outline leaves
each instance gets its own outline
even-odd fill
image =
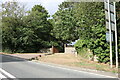
[[[109,50],[108,43],[106,41],[106,32],[105,23],[104,23],[105,21],[104,16],[105,18],[104,8],[104,4],[102,3],[96,2],[98,3],[92,2],[94,3],[90,2],[92,3],[87,3],[81,2],[83,3],[77,3],[74,8],[75,15],[73,15],[77,17],[75,18],[79,20],[75,20],[77,21],[78,30],[79,36],[80,34],[80,39],[75,45],[76,48],[80,49],[84,47],[83,45],[87,45],[85,47],[89,48],[93,53],[95,55],[98,57],[98,61],[100,62],[104,62],[105,63],[109,62]],[[88,42],[85,42],[86,41]]]
[[[52,29],[52,25],[51,24],[47,19],[49,16],[45,8],[40,5],[35,5],[29,13],[25,14],[23,13],[26,13],[23,7],[16,2],[9,2],[2,5],[3,9],[2,15],[3,17],[2,21],[3,25],[2,27],[3,31],[2,37],[3,39],[3,50],[10,49],[12,53],[21,52],[37,52],[39,49],[44,48],[51,46],[49,38],[51,37],[51,33],[50,35]]]
[[[72,41],[77,39],[78,38],[77,35],[75,24],[76,23],[74,18],[73,15],[72,9],[67,9],[63,10],[60,10],[56,12],[53,16],[53,20],[54,22],[53,27],[54,25],[53,30],[54,36],[58,39],[64,43],[70,43]]]

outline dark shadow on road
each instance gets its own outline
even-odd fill
[[[13,56],[10,55],[0,54],[0,58],[3,58],[1,59],[0,59],[0,63],[11,62],[22,62],[20,61],[24,62],[22,61],[27,61],[29,60],[25,60],[25,59]]]

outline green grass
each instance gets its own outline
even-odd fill
[[[98,63],[90,63],[83,61],[81,62],[79,62],[75,63],[77,67],[81,67],[85,68],[92,69],[100,71],[112,72],[113,73],[118,73],[118,70],[116,68],[112,68],[112,70],[109,65],[102,64]]]
[[[90,53],[89,53],[87,48],[83,48],[83,49],[78,50],[78,53],[81,57],[89,59],[90,55]]]

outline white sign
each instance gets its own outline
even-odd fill
[[[112,12],[110,15],[111,19],[111,22],[114,22],[115,20],[114,18],[114,14]],[[105,10],[106,20],[108,20],[109,19],[108,14],[107,10],[106,12]]]
[[[110,5],[110,11],[114,13],[114,6],[111,2],[109,5]],[[109,3],[105,2],[105,9],[108,10],[108,4]]]
[[[109,42],[110,42],[110,36],[109,32],[106,32],[106,41]],[[113,41],[113,33],[111,34],[112,36],[112,43]]]
[[[115,31],[115,24],[113,23],[111,23],[111,27],[112,31]],[[106,28],[109,29],[109,22],[106,21]]]
[[[115,15],[114,11],[114,7],[113,3],[111,3],[105,2],[105,10],[106,22],[106,28],[109,29],[109,21],[108,8],[108,4],[110,7],[110,22],[112,31],[115,31],[115,20],[114,15]]]

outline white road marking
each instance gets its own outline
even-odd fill
[[[5,76],[0,73],[0,80],[7,77],[5,77]]]
[[[64,69],[65,70],[78,72],[83,73],[95,75],[104,77],[111,78],[118,78],[116,77],[109,76],[98,74],[89,72],[77,70],[73,69],[67,68],[56,66],[50,65],[43,62],[40,62],[44,64],[41,64],[37,62],[33,62],[29,61],[31,63],[43,65],[55,68]]]
[[[0,71],[4,74],[10,78],[17,78],[15,77],[1,68],[0,67]]]

